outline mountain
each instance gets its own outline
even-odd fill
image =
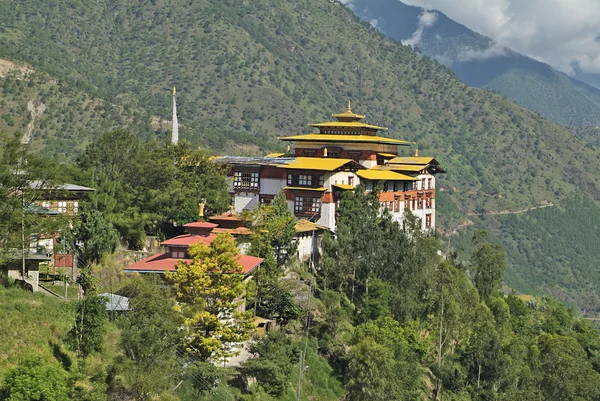
[[[598,216],[600,196],[600,150],[573,136],[571,132],[491,92],[471,87],[456,79],[449,69],[384,36],[340,3],[323,0],[258,0],[244,3],[236,0],[148,1],[9,0],[0,3],[0,56],[35,73],[0,77],[2,115],[0,121],[7,130],[24,129],[31,113],[27,111],[28,103],[47,105],[32,133],[32,144],[47,154],[69,160],[102,131],[115,126],[129,126],[140,138],[166,138],[172,85],[177,87],[180,137],[221,152],[259,153],[279,147],[277,136],[310,131],[309,123],[330,118],[330,113],[340,111],[350,97],[355,111],[366,113],[368,122],[390,127],[389,135],[418,142],[421,154],[434,154],[448,172],[439,178],[439,224],[444,233],[451,233],[456,226],[466,224],[451,241],[467,239],[471,228],[486,228],[512,252],[506,282],[516,290],[555,294],[593,312],[600,311],[600,301],[577,303],[583,293],[600,294],[600,278],[588,272],[600,263],[600,249],[585,246],[586,258],[574,260],[570,255],[536,260],[544,248],[560,249],[566,239],[556,232],[539,237],[558,218],[569,232],[576,230],[597,237],[596,218],[574,220],[563,216],[575,196],[583,196],[576,211],[581,216]],[[555,205],[542,210],[550,216],[527,215],[527,230],[518,224],[504,224],[502,218],[516,212],[541,205]],[[522,253],[514,244],[528,244],[532,252]],[[571,280],[561,280],[554,272],[560,272]]]
[[[351,4],[352,9],[364,20],[370,22],[386,35],[412,45],[424,54],[451,68],[458,78],[472,86],[494,90],[526,108],[539,113],[546,118],[554,122],[565,125],[599,125],[600,117],[600,89],[571,77],[554,69],[548,65],[508,49],[497,46],[492,39],[479,34],[454,21],[438,10],[425,10],[419,7],[409,6],[397,0],[354,0]]]

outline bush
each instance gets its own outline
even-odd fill
[[[65,401],[69,399],[68,394],[69,389],[68,382],[68,373],[56,362],[47,362],[38,357],[25,357],[20,360],[19,365],[7,373],[1,398],[7,401],[35,401],[39,400],[50,401]]]

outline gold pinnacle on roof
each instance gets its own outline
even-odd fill
[[[346,111],[342,113],[335,114],[331,115],[339,120],[337,121],[348,122],[357,122],[365,117],[364,115],[361,115],[353,113],[351,107],[351,102],[352,101],[348,100]]]
[[[176,96],[176,87],[173,87],[172,90],[172,95],[175,96]]]
[[[418,157],[418,146],[416,146],[415,150],[414,157]]]

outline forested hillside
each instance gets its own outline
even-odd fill
[[[354,11],[365,21],[372,21],[382,33],[398,40],[406,41],[425,55],[437,60],[451,68],[461,80],[472,86],[494,90],[522,106],[539,113],[550,121],[567,125],[597,125],[600,120],[600,90],[596,87],[575,79],[553,68],[549,65],[506,48],[500,47],[490,38],[477,33],[449,18],[438,10],[426,11],[419,7],[410,6],[396,0],[355,0],[350,3]]]
[[[275,137],[308,130],[307,124],[341,110],[349,97],[355,111],[367,113],[368,121],[389,127],[391,136],[419,142],[420,152],[435,155],[449,173],[440,177],[440,220],[445,231],[466,220],[466,213],[524,209],[548,201],[558,205],[576,191],[595,201],[600,200],[600,150],[574,137],[571,133],[491,92],[472,88],[457,80],[448,69],[383,36],[339,3],[322,0],[274,1],[128,1],[118,0],[107,2],[15,0],[0,3],[0,57],[26,63],[37,72],[30,78],[1,78],[4,88],[2,118],[7,129],[23,129],[26,119],[27,102],[50,102],[44,92],[56,86],[55,106],[47,109],[33,133],[33,143],[50,154],[75,156],[89,140],[110,127],[128,125],[141,138],[165,136],[168,125],[151,123],[169,118],[170,110],[170,86],[178,86],[179,122],[184,126],[181,136],[209,148],[240,153],[256,153],[279,146]],[[596,284],[568,260],[552,260],[542,269],[568,269],[575,278],[574,288],[584,288]],[[498,225],[498,237],[518,239],[510,226]],[[581,210],[582,214],[597,214],[598,205],[588,201]],[[515,263],[531,264],[529,257],[523,260],[512,259],[514,271],[523,267]],[[589,260],[600,261],[600,250],[590,250]],[[545,289],[542,282],[534,282],[528,288]],[[538,222],[535,217],[531,223],[533,233]]]

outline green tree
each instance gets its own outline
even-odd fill
[[[248,339],[252,328],[251,317],[248,312],[238,312],[237,308],[245,289],[243,279],[242,268],[238,261],[239,253],[234,238],[228,234],[218,234],[210,245],[200,243],[190,247],[189,252],[193,259],[190,266],[181,260],[175,272],[166,274],[166,278],[174,287],[178,312],[182,315],[185,328],[183,345],[187,353],[205,360],[211,358],[216,359],[229,357],[237,353],[230,348],[234,344]]]
[[[95,292],[95,285],[92,270],[92,264],[99,263],[102,259],[103,255],[114,252],[119,244],[118,232],[114,229],[112,224],[105,219],[102,213],[96,210],[89,203],[84,203],[81,208],[81,212],[73,230],[69,230],[64,232],[61,240],[64,246],[70,250],[74,250],[77,257],[77,262],[81,271],[81,274],[78,280],[86,294]]]
[[[541,380],[540,385],[546,401],[557,401],[596,400],[600,398],[600,374],[593,369],[583,349],[575,339],[555,334],[542,334],[538,340]]]
[[[251,346],[249,351],[257,357],[248,360],[242,364],[242,371],[249,376],[256,377],[259,384],[268,393],[274,396],[280,396],[284,394],[294,365],[299,361],[300,353],[300,349],[297,344],[292,341],[291,338],[280,331],[269,333]]]
[[[471,261],[473,272],[473,281],[481,297],[487,300],[492,292],[501,288],[503,275],[505,268],[505,254],[502,246],[497,244],[483,243],[475,250],[471,256]],[[473,240],[478,240],[475,236]]]
[[[179,329],[181,325],[180,316],[174,312],[175,303],[159,286],[158,281],[141,278],[132,286],[128,287],[127,295],[130,296],[128,313],[118,320],[121,331],[120,343],[124,353],[124,360],[118,362],[118,370],[123,378],[124,387],[127,392],[139,400],[147,400],[152,399],[152,395],[169,390],[178,383],[173,383],[175,375],[183,369],[176,359],[177,349],[181,341]]]
[[[3,385],[2,391],[3,399],[7,401],[65,401],[69,400],[69,374],[56,362],[48,362],[38,357],[25,357],[20,360],[18,365],[7,373]]]
[[[285,194],[281,193],[275,197],[270,205],[263,205],[256,210],[251,216],[253,229],[256,233],[253,239],[251,253],[257,256],[267,259],[269,252],[273,254],[278,272],[282,271],[282,267],[292,258],[296,255],[297,244],[294,240],[296,233],[295,228],[296,222],[294,217],[289,210]]]
[[[75,351],[80,358],[86,358],[93,353],[102,351],[104,347],[104,336],[106,331],[108,319],[106,308],[106,298],[93,295],[76,302],[75,307],[76,312],[74,325],[67,334],[66,339],[71,348]]]

